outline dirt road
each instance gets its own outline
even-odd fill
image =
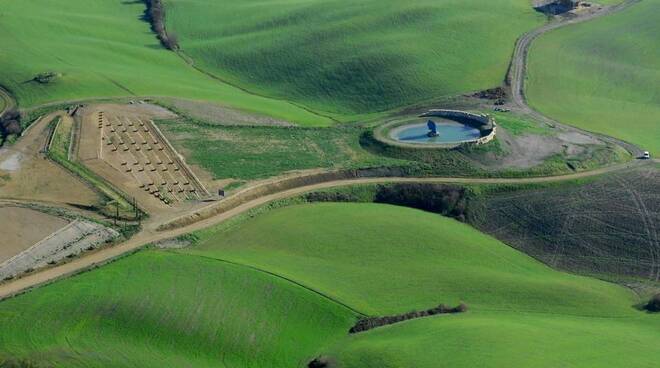
[[[254,199],[209,218],[201,220],[188,226],[161,232],[156,230],[159,224],[155,222],[147,223],[143,231],[126,242],[114,247],[104,249],[62,265],[29,275],[14,281],[0,285],[0,300],[22,292],[23,291],[106,263],[137,250],[148,244],[182,235],[205,228],[216,225],[245,212],[273,201],[293,197],[310,191],[359,184],[400,183],[442,183],[465,184],[517,184],[548,183],[565,181],[596,176],[611,172],[646,164],[650,162],[637,161],[630,163],[608,167],[586,172],[558,176],[511,179],[505,178],[457,178],[453,177],[439,178],[408,178],[400,177],[378,178],[368,178],[332,181],[323,183],[299,187]]]
[[[568,130],[596,136],[600,139],[607,142],[619,145],[631,153],[635,157],[640,157],[643,152],[640,148],[630,143],[611,137],[592,132],[588,132],[571,126],[568,126],[546,116],[531,108],[527,103],[524,90],[529,50],[534,40],[547,32],[575,24],[581,23],[598,18],[620,12],[641,1],[642,0],[626,0],[619,4],[610,6],[605,6],[568,18],[558,18],[538,28],[528,32],[519,38],[515,47],[508,76],[507,77],[511,90],[511,96],[514,104],[521,110],[535,119],[552,126],[560,126]]]

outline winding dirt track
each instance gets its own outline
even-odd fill
[[[329,188],[359,184],[398,183],[439,183],[462,184],[523,184],[559,182],[596,176],[645,164],[638,161],[574,174],[546,177],[522,178],[458,178],[454,177],[438,178],[408,178],[396,177],[351,179],[327,182],[299,187],[264,196],[248,201],[226,211],[184,227],[160,232],[155,230],[160,224],[154,222],[145,224],[145,229],[128,241],[114,247],[107,248],[58,266],[26,276],[20,279],[0,285],[0,300],[23,292],[31,288],[99,266],[135,251],[150,243],[178,236],[215,225],[272,201],[291,197],[311,191]],[[558,125],[577,131],[581,130],[561,124],[535,111],[527,105],[524,94],[524,83],[528,51],[532,41],[546,32],[572,24],[575,24],[623,10],[641,0],[627,0],[619,5],[602,8],[591,13],[564,20],[551,22],[522,36],[517,42],[508,76],[510,81],[514,103],[521,109],[534,117],[549,124]],[[614,138],[601,136],[601,138],[625,147],[634,155],[638,155],[641,151],[638,147]]]
[[[114,247],[107,248],[77,259],[65,264],[26,276],[20,279],[0,285],[0,300],[19,293],[25,290],[101,265],[137,250],[148,244],[182,235],[218,224],[252,209],[276,200],[293,197],[310,191],[359,184],[412,183],[480,184],[523,184],[559,182],[597,176],[607,173],[643,165],[641,161],[612,166],[590,171],[573,174],[548,177],[518,178],[457,178],[453,177],[439,178],[405,178],[399,177],[354,179],[334,181],[299,187],[254,199],[219,214],[187,226],[167,231],[157,232],[156,228],[158,224],[154,223],[146,224],[144,230],[126,242]]]
[[[518,108],[535,119],[552,126],[561,126],[565,129],[597,136],[601,140],[621,146],[631,153],[634,157],[641,157],[643,150],[631,143],[612,137],[592,132],[585,131],[572,126],[568,126],[546,116],[530,107],[527,103],[524,89],[529,50],[534,40],[548,32],[571,25],[581,23],[598,18],[620,12],[640,2],[642,0],[626,0],[619,4],[610,6],[606,6],[574,16],[566,18],[558,18],[538,28],[526,33],[518,39],[514,51],[507,79],[511,89],[511,94],[513,102]]]

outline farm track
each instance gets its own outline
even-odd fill
[[[548,177],[514,178],[459,178],[455,177],[421,178],[392,177],[351,179],[332,181],[298,187],[263,196],[253,199],[213,216],[198,221],[187,226],[165,231],[157,231],[158,223],[145,223],[145,228],[131,239],[114,247],[106,248],[64,264],[38,272],[10,282],[0,285],[0,300],[15,295],[32,288],[97,267],[134,252],[151,243],[176,237],[219,224],[253,209],[273,201],[293,197],[311,191],[346,186],[364,184],[415,183],[461,184],[525,184],[561,182],[596,176],[643,165],[643,162],[633,162],[580,173]]]
[[[409,183],[481,184],[528,184],[553,183],[597,176],[642,165],[642,162],[631,162],[573,174],[545,177],[515,178],[465,178],[457,177],[419,178],[397,177],[351,179],[331,181],[297,187],[258,197],[245,202],[207,218],[200,218],[195,222],[186,226],[160,232],[156,230],[160,224],[155,222],[145,223],[145,228],[131,239],[117,246],[100,250],[62,265],[47,269],[4,284],[0,285],[0,300],[4,299],[41,285],[97,267],[134,252],[151,243],[172,238],[205,228],[216,225],[250,210],[276,200],[285,199],[311,191],[336,187],[363,184]],[[533,41],[544,33],[566,26],[579,23],[624,10],[642,0],[627,0],[620,4],[604,8],[591,13],[547,24],[522,36],[518,41],[515,48],[508,77],[511,86],[513,102],[523,111],[533,117],[550,125],[558,125],[570,130],[595,135],[606,141],[620,145],[636,156],[641,155],[641,149],[627,142],[564,125],[536,111],[527,105],[524,93],[524,84],[528,52]],[[187,60],[191,67],[198,69],[191,61]],[[189,213],[194,216],[198,209]]]
[[[638,3],[643,0],[626,0],[619,4],[610,6],[605,6],[600,9],[585,13],[576,16],[564,18],[559,18],[548,23],[521,36],[516,43],[509,71],[507,77],[507,82],[510,86],[512,99],[517,108],[531,117],[548,125],[553,126],[560,126],[566,130],[583,133],[597,137],[602,140],[622,147],[635,157],[640,157],[644,151],[633,144],[616,138],[593,132],[583,130],[579,128],[564,124],[540,113],[529,106],[525,94],[525,84],[529,52],[531,46],[534,41],[545,33],[568,26],[581,23],[602,17],[620,12]]]

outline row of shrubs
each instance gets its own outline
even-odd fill
[[[366,331],[383,326],[389,325],[413,319],[442,314],[454,314],[467,312],[468,308],[466,304],[462,303],[455,307],[449,307],[443,304],[441,304],[437,307],[422,311],[414,311],[403,314],[390,316],[378,317],[368,317],[360,319],[349,331],[349,333],[353,334]]]
[[[165,9],[162,0],[145,0],[147,8],[145,15],[145,19],[151,24],[151,28],[156,34],[162,45],[169,50],[175,50],[179,49],[178,38],[175,33],[168,33],[165,26]]]

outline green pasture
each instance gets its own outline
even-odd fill
[[[627,367],[642,368],[655,366],[660,355],[660,346],[657,342],[659,322],[657,317],[643,315],[629,318],[600,318],[553,314],[534,314],[503,312],[468,313],[464,315],[444,316],[421,319],[377,329],[350,337],[325,353],[340,362],[342,368],[397,368],[401,367],[434,368],[439,366],[503,368],[507,367],[576,368]]]
[[[660,24],[656,16],[660,11],[660,3],[656,1],[643,1],[622,12],[600,19],[554,31],[542,37],[534,43],[530,52],[528,91],[530,104],[544,113],[561,121],[584,129],[609,135],[634,143],[656,154],[660,154],[660,37]]]
[[[29,107],[49,102],[107,97],[134,96],[172,96],[198,100],[205,100],[231,107],[264,114],[307,125],[330,125],[331,121],[288,103],[249,94],[196,71],[177,55],[162,48],[147,23],[141,19],[146,5],[141,1],[70,0],[62,1],[34,0],[27,1],[0,0],[0,83],[12,91],[22,107]],[[37,74],[53,72],[57,76],[49,83],[41,84],[32,80]]]
[[[375,204],[329,204],[325,203],[290,207],[275,210],[232,228],[203,231],[198,245],[181,252],[246,264],[293,279],[345,303],[366,314],[389,314],[430,307],[442,302],[450,304],[465,302],[475,310],[503,310],[545,313],[577,313],[585,315],[624,316],[632,314],[633,295],[627,290],[602,282],[555,271],[463,223],[437,215],[400,207]]]
[[[10,358],[58,366],[91,367],[100,366],[303,367],[314,357],[327,356],[344,368],[437,367],[439,360],[454,367],[500,367],[532,365],[546,367],[653,366],[660,356],[657,342],[660,320],[633,308],[640,302],[630,290],[598,280],[555,271],[464,224],[432,213],[388,205],[327,203],[279,208],[254,214],[196,233],[194,246],[177,250],[146,250],[95,270],[63,280],[0,303],[0,360]],[[359,314],[382,315],[432,307],[440,303],[456,304],[461,300],[470,307],[467,313],[418,319],[354,335],[347,333]]]
[[[528,0],[421,0],[405,2],[394,0],[370,0],[357,2],[342,0],[263,1],[167,0],[167,29],[177,34],[184,52],[195,61],[196,65],[231,83],[257,93],[292,101],[329,113],[341,120],[354,119],[361,114],[389,110],[453,95],[500,85],[507,70],[516,37],[544,21],[544,17],[533,10]]]
[[[324,344],[335,341],[354,323],[355,315],[347,309],[293,284],[244,267],[231,265],[206,258],[172,253],[165,251],[143,251],[97,270],[70,278],[0,303],[0,362],[11,357],[36,363],[38,367],[62,366],[77,367],[298,367],[310,360]]]
[[[430,307],[441,302],[453,304],[463,301],[471,308],[467,314],[427,318],[382,328],[349,337],[324,353],[338,360],[341,367],[437,367],[438,362],[455,367],[501,367],[535,365],[543,367],[596,367],[604,365],[638,367],[651,367],[660,356],[660,348],[656,343],[660,319],[638,311],[632,306],[638,302],[631,291],[605,282],[555,271],[462,223],[433,214],[392,206],[368,204],[314,204],[277,209],[246,221],[201,232],[198,245],[181,253],[202,255],[249,265],[285,276],[369,314],[383,315]]]
[[[361,148],[359,142],[360,133],[365,129],[355,126],[346,126],[326,128],[262,127],[227,126],[197,123],[190,121],[171,120],[158,122],[158,124],[178,150],[185,153],[188,160],[211,172],[215,179],[230,178],[244,180],[261,179],[279,175],[289,171],[320,168],[332,169],[389,165],[401,165],[406,161],[380,157]]]
[[[547,135],[552,135],[554,132],[549,128],[538,123],[529,120],[529,119],[514,115],[510,113],[492,112],[487,112],[495,118],[497,125],[501,128],[503,128],[512,135],[517,136],[528,134]]]

